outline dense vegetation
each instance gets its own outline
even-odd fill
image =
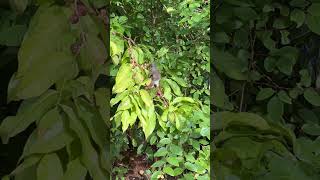
[[[147,178],[155,179],[160,178],[180,177],[180,179],[209,179],[210,168],[209,163],[210,118],[209,99],[209,2],[184,0],[176,1],[135,1],[128,0],[119,2],[112,2],[111,8],[111,55],[113,64],[110,74],[115,77],[115,84],[112,90],[113,96],[111,100],[113,128],[111,132],[112,140],[112,149],[114,157],[116,158],[114,172],[119,177],[130,177],[139,177],[139,171]],[[161,72],[160,89],[153,88],[148,90],[147,86],[150,82],[150,63],[155,63]],[[135,157],[134,162],[128,160],[133,151],[144,158],[140,164],[136,161],[141,161],[139,157]]]
[[[0,135],[2,144],[0,149],[1,163],[0,176],[4,179],[91,179],[98,180],[107,179],[111,176],[118,179],[130,178],[165,179],[209,179],[210,174],[209,161],[210,147],[209,53],[209,2],[197,0],[162,1],[136,1],[130,0],[112,1],[109,9],[106,0],[9,0],[1,1],[0,22],[1,114]],[[160,88],[147,88],[150,81],[150,63],[155,63],[161,73]]]
[[[283,0],[279,1],[271,0],[224,0],[223,3],[217,3],[214,9],[214,32],[212,40],[214,44],[212,51],[214,68],[213,81],[214,126],[212,128],[215,134],[214,141],[215,145],[212,156],[215,176],[218,180],[228,179],[278,179],[299,180],[304,179],[313,180],[320,179],[320,118],[319,114],[320,98],[319,92],[320,84],[319,68],[320,2],[316,0]]]
[[[1,158],[7,158],[3,163],[1,159],[1,176],[8,175],[4,179],[14,178],[15,179],[85,179],[86,176],[95,179],[107,179],[110,175],[110,159],[108,137],[109,133],[108,122],[108,99],[106,86],[98,81],[102,74],[106,74],[108,38],[107,34],[106,1],[87,0],[79,1],[66,1],[44,0],[34,1],[23,0],[19,1],[8,1],[2,4],[0,37],[1,49],[1,67],[8,70],[3,72],[5,81],[1,81],[2,85],[2,106],[10,111],[3,114],[0,129],[0,134],[3,145],[5,151],[1,151]],[[11,147],[10,143],[18,144]],[[18,136],[18,140],[12,140]],[[7,169],[3,168],[8,164]]]

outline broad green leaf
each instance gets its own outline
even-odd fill
[[[149,93],[147,93],[149,92],[143,89],[141,89],[140,92],[141,97],[147,108],[148,107],[153,107],[153,101]]]
[[[16,116],[9,116],[2,121],[0,128],[0,135],[2,139],[3,143],[7,143],[9,139],[10,138],[16,135],[26,129],[29,125],[35,121],[38,121],[44,114],[55,106],[58,100],[58,92],[57,92],[53,90],[49,90],[39,97],[26,100],[23,102]]]
[[[291,11],[290,16],[290,20],[296,22],[297,26],[298,29],[302,24],[303,26],[305,19],[305,13],[301,10],[297,9],[293,9],[295,10]]]
[[[166,79],[166,81],[170,86],[174,93],[178,96],[182,96],[182,92],[181,92],[180,88],[176,82],[170,79]]]
[[[261,88],[256,97],[256,100],[264,100],[269,98],[276,92],[271,88]]]
[[[151,134],[154,130],[156,126],[156,116],[155,111],[153,107],[149,107],[148,111],[148,115],[144,117],[149,117],[147,118],[145,123],[142,122],[142,126],[144,134],[145,134],[145,138],[147,139]]]
[[[45,92],[49,88],[55,83],[62,79],[67,80],[75,76],[78,72],[77,65],[72,56],[65,53],[51,53],[46,56],[49,56],[40,60],[42,61],[37,63],[28,68],[28,71],[18,74],[14,74],[11,79],[8,90],[8,97],[9,101],[13,100],[17,100],[29,98],[38,96]]]
[[[36,136],[33,143],[32,144],[28,144],[28,149],[27,147],[24,149],[23,156],[27,156],[31,154],[49,153],[60,149],[64,147],[68,144],[72,142],[73,138],[71,134],[67,130],[62,120],[57,108],[54,108],[46,113],[41,119],[36,130]]]
[[[234,12],[235,16],[238,16],[241,20],[246,21],[251,20],[255,20],[257,18],[257,14],[254,10],[254,9],[247,7],[236,7],[235,9],[234,7]]]
[[[174,171],[171,167],[167,166],[163,168],[163,172],[171,176],[174,176],[175,175]]]
[[[306,133],[313,136],[320,136],[320,126],[318,124],[314,124],[306,123],[308,124],[305,124],[302,126],[302,130]]]
[[[187,162],[183,165],[185,165],[186,169],[191,170],[189,171],[197,172],[197,166],[195,164],[188,162]]]
[[[188,87],[188,86],[185,80],[177,76],[173,76],[171,77],[172,79],[173,80],[179,84],[180,86],[184,87]]]
[[[169,157],[165,159],[167,160],[167,162],[172,165],[175,166],[179,166],[179,159],[178,161],[177,157]]]
[[[77,135],[80,138],[81,142],[82,151],[81,156],[81,161],[89,172],[91,176],[94,179],[99,180],[103,180],[107,178],[107,172],[106,172],[101,168],[99,160],[99,157],[90,140],[90,138],[87,131],[80,120],[81,119],[78,119],[73,109],[65,105],[61,105],[61,107],[68,117],[70,127]]]
[[[114,86],[113,87],[112,92],[115,93],[120,93],[127,89],[128,88],[134,85],[134,83],[132,77],[132,66],[131,68],[130,64],[124,63],[126,64],[122,64],[121,67],[120,67],[116,77],[116,82]]]
[[[213,129],[216,130],[223,129],[227,127],[228,125],[233,123],[244,126],[250,126],[260,130],[268,130],[271,128],[267,122],[263,118],[256,114],[244,112],[240,113],[235,113],[229,112],[225,111],[227,112],[221,112],[215,113],[213,117],[215,120],[215,126],[213,126]]]
[[[160,140],[159,143],[160,144],[164,145],[169,144],[172,142],[170,138],[164,138]]]
[[[152,174],[151,179],[152,180],[158,180],[162,174],[162,172],[160,171],[156,171]]]
[[[194,99],[193,99],[189,97],[178,97],[174,99],[171,104],[173,105],[178,103],[183,102],[195,103]]]
[[[244,72],[243,70],[246,66],[247,68],[247,62],[242,62],[231,54],[230,53],[221,51],[214,49],[212,53],[215,54],[215,61],[213,61],[213,63],[218,70],[225,73],[229,78],[237,80],[246,80],[248,76],[247,72]]]
[[[86,101],[80,98],[76,98],[78,99],[75,99],[75,103],[77,111],[77,113],[84,123],[89,130],[91,136],[94,141],[98,146],[100,149],[100,155],[99,157],[102,163],[103,167],[103,168],[108,169],[108,168],[106,163],[108,154],[107,156],[105,149],[108,143],[107,140],[108,134],[108,130],[106,125],[97,109]]]
[[[79,159],[75,159],[75,160],[70,161],[67,166],[67,169],[63,177],[63,180],[85,180],[85,179],[87,172],[86,168],[82,165]]]
[[[123,111],[123,112],[121,116],[122,127],[122,131],[125,132],[129,126],[129,122],[128,121],[130,117],[130,114],[128,110],[127,110]]]
[[[128,95],[129,95],[129,91],[127,90],[126,90],[122,92],[117,94],[116,97],[111,99],[110,102],[111,108],[113,106],[122,100]]]
[[[25,159],[15,170],[10,173],[10,175],[15,175],[20,173],[35,165],[40,161],[41,157],[42,156],[37,155],[34,155],[30,156],[26,158]]]
[[[38,8],[29,25],[28,30],[21,45],[18,56],[18,71],[16,76],[19,77],[26,73],[30,74],[31,69],[30,68],[34,69],[39,64],[45,65],[47,61],[51,64],[58,64],[60,63],[55,63],[55,59],[51,58],[51,54],[55,54],[59,52],[61,54],[70,53],[70,47],[76,37],[72,35],[69,23],[69,15],[71,15],[71,9],[68,9],[61,6],[53,5],[55,6],[42,6]],[[50,70],[46,68],[44,73],[39,75],[44,77],[48,79],[48,76],[43,76],[43,74],[47,74],[45,71]],[[54,70],[57,74],[60,70],[55,69]],[[51,59],[52,63],[46,59]],[[60,61],[58,58],[56,61]],[[69,66],[64,68],[70,68]]]
[[[154,155],[154,157],[161,157],[167,155],[168,153],[167,149],[164,147],[162,147],[156,151]]]
[[[131,111],[130,116],[128,120],[128,123],[132,126],[133,126],[137,119],[137,113],[136,112],[132,112]]]
[[[79,59],[79,65],[81,69],[85,71],[90,72],[95,68],[98,66],[102,65],[105,61],[107,57],[107,49],[104,44],[102,40],[101,40],[95,35],[88,34],[86,38],[85,42],[83,42],[80,52]],[[93,72],[91,73],[95,73],[97,72]]]
[[[225,97],[226,97],[224,84],[222,80],[216,75],[214,75],[213,78],[213,84],[214,86],[212,96],[213,100],[213,104],[217,106],[218,107],[223,108],[225,105]]]
[[[304,98],[311,104],[315,106],[320,106],[320,97],[318,93],[312,88],[309,88],[305,90],[304,93]]]
[[[315,16],[311,14],[307,14],[306,19],[306,23],[309,29],[313,32],[319,35],[320,33],[320,16]]]
[[[258,38],[263,42],[264,46],[270,50],[273,50],[275,48],[276,42],[270,37],[272,36],[272,32],[268,31],[261,31],[263,32],[258,32],[257,35]]]
[[[228,35],[224,32],[216,32],[215,34],[214,32],[213,38],[213,42],[218,43],[228,43],[230,40]]]
[[[61,162],[57,154],[53,153],[55,154],[48,154],[46,155],[41,159],[37,169],[37,179],[46,180],[54,180],[61,179],[63,176],[63,170]]]
[[[133,107],[133,106],[132,102],[128,96],[126,96],[119,105],[117,109],[117,111],[120,111],[127,110]]]
[[[174,176],[177,176],[183,173],[184,169],[177,167],[179,168],[175,168],[174,171]]]
[[[166,162],[162,160],[157,160],[159,161],[154,162],[151,167],[155,168],[163,166]]]
[[[169,151],[173,154],[180,156],[183,154],[183,149],[181,147],[174,144],[170,144],[169,149]]]
[[[267,106],[268,110],[268,114],[271,119],[275,121],[280,121],[284,112],[284,105],[277,96],[274,96],[274,97],[270,99]]]
[[[284,90],[280,90],[282,91],[279,91],[277,95],[278,95],[279,99],[283,102],[288,104],[292,104],[291,98],[289,96]]]
[[[277,60],[276,65],[281,72],[289,76],[290,75],[291,75],[293,68],[294,64],[295,66],[296,60],[295,58],[282,57]]]

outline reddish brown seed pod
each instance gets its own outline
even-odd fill
[[[85,6],[81,4],[80,3],[77,7],[77,10],[79,14],[79,16],[83,16],[87,15],[87,10],[86,6]]]
[[[72,53],[72,54],[77,55],[80,53],[80,47],[81,47],[80,43],[76,42],[72,44],[70,48],[70,49]]]
[[[73,14],[70,18],[70,22],[73,24],[75,24],[79,22],[79,17],[75,14]]]

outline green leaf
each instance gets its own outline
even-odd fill
[[[132,77],[132,69],[130,65],[131,64],[124,63],[126,64],[122,64],[121,67],[120,67],[116,77],[116,82],[112,89],[112,92],[115,93],[120,93],[127,89],[128,88],[134,85],[134,83]]]
[[[306,21],[306,23],[309,29],[313,32],[319,35],[320,35],[320,16],[314,16],[311,14],[307,14]]]
[[[10,138],[16,135],[26,129],[29,125],[35,121],[38,121],[44,114],[55,106],[57,102],[58,98],[58,92],[57,92],[53,90],[49,90],[39,97],[26,100],[22,103],[16,116],[9,116],[2,121],[0,128],[0,135],[4,144],[6,144]]]
[[[284,29],[288,27],[289,27],[290,23],[288,19],[286,18],[278,18],[274,20],[273,27],[277,29]]]
[[[169,144],[172,142],[170,138],[164,138],[160,140],[159,143],[160,144],[164,145]]]
[[[263,118],[256,114],[244,112],[240,113],[235,113],[229,112],[225,111],[227,112],[218,112],[214,114],[215,124],[217,125],[213,126],[214,131],[215,130],[223,129],[227,127],[228,125],[233,123],[244,126],[250,126],[260,130],[268,130],[271,128],[268,124]]]
[[[271,88],[261,88],[256,97],[256,100],[264,100],[269,98],[276,92]]]
[[[122,127],[122,131],[125,132],[129,126],[129,122],[128,121],[130,117],[130,114],[128,110],[127,110],[123,111],[123,112],[121,116]]]
[[[171,176],[174,176],[175,175],[174,171],[171,167],[167,166],[163,168],[163,172]]]
[[[318,93],[312,88],[307,88],[304,92],[304,98],[311,104],[315,106],[320,106],[320,97]]]
[[[41,65],[47,67],[44,62],[48,62],[51,64],[60,64],[56,63],[54,58],[51,58],[51,54],[59,54],[70,53],[70,47],[73,42],[76,38],[74,35],[70,34],[71,32],[69,21],[69,15],[71,15],[71,11],[70,9],[54,5],[56,6],[42,6],[38,8],[29,25],[28,30],[21,45],[18,56],[18,68],[17,77],[19,77],[26,73],[33,74],[30,72],[30,68],[35,68],[39,64],[43,64]],[[60,69],[51,70],[47,68],[45,71],[49,70],[59,74]],[[45,73],[38,75],[48,79],[48,75],[44,76],[42,75],[47,73],[43,72]],[[71,67],[62,67],[62,69],[69,68]],[[46,59],[51,59],[52,63]],[[58,63],[61,60],[57,59]]]
[[[154,157],[161,157],[167,155],[168,152],[166,148],[164,147],[160,147],[162,148],[158,149],[154,155]]]
[[[163,166],[166,162],[162,160],[157,160],[159,161],[154,162],[151,167],[156,168]]]
[[[84,123],[89,130],[91,137],[98,146],[100,149],[100,159],[104,167],[102,168],[108,169],[106,162],[107,162],[107,155],[105,149],[108,143],[107,139],[108,135],[108,129],[100,114],[96,108],[92,105],[86,101],[80,98],[76,98],[78,99],[75,99],[75,103],[77,111],[77,113]]]
[[[317,124],[312,124],[314,123],[310,124],[312,123],[306,123],[308,124],[304,124],[302,127],[302,130],[306,133],[313,136],[320,136],[320,126]]]
[[[277,96],[274,96],[274,97],[270,99],[267,106],[268,112],[269,117],[273,120],[276,121],[280,121],[281,118],[284,112],[284,106],[283,104]]]
[[[215,32],[213,36],[213,40],[212,41],[216,43],[227,43],[231,40],[229,40],[229,36],[224,32]]]
[[[41,119],[39,122],[35,135],[34,139],[32,144],[28,144],[28,147],[26,144],[22,157],[27,156],[31,154],[49,153],[60,149],[64,147],[73,141],[73,137],[72,136],[67,130],[62,120],[57,108],[54,108],[46,113]]]
[[[78,70],[77,69],[77,65],[72,56],[65,53],[51,53],[45,58],[41,59],[41,62],[38,62],[29,67],[27,72],[22,72],[18,74],[14,74],[10,82],[8,90],[8,97],[9,101],[13,100],[17,100],[29,98],[38,96],[45,92],[49,88],[55,83],[62,79],[66,80],[71,78],[77,75]],[[22,65],[18,66],[21,67]]]
[[[224,84],[223,82],[218,76],[214,75],[213,78],[213,85],[214,85],[212,97],[213,97],[213,103],[218,107],[223,108],[225,105],[225,97],[226,97]]]
[[[81,69],[87,72],[90,72],[97,67],[102,65],[105,61],[107,57],[107,49],[104,44],[102,40],[101,40],[94,34],[88,34],[85,41],[83,43],[80,51],[79,58],[79,65]],[[98,73],[96,72],[91,72],[94,73]],[[96,76],[96,74],[93,75]]]
[[[37,169],[37,179],[46,180],[54,180],[61,179],[63,176],[63,170],[60,159],[59,159],[58,155],[54,153],[55,154],[48,154],[43,157],[40,162]]]
[[[285,103],[290,104],[292,104],[291,99],[285,91],[281,90],[282,91],[279,91],[277,95],[278,95],[279,99]]]
[[[90,174],[93,179],[102,180],[106,179],[108,176],[106,172],[104,172],[100,165],[99,158],[97,152],[92,145],[87,131],[80,120],[77,117],[72,108],[69,107],[65,105],[61,105],[61,107],[66,114],[68,118],[70,127],[77,135],[80,138],[81,142],[82,151],[81,156],[81,161],[88,170]]]
[[[20,173],[35,165],[40,161],[41,157],[40,155],[33,155],[31,156],[30,156],[26,158],[25,159],[15,170],[10,173],[11,175],[15,175]]]
[[[177,157],[170,157],[166,158],[166,161],[170,164],[174,166],[179,166],[179,162],[181,161],[178,161]]]
[[[169,151],[173,154],[180,156],[182,156],[183,152],[183,149],[181,147],[174,144],[171,144],[169,147]]]
[[[305,18],[306,17],[304,12],[303,11],[298,9],[293,9],[295,10],[291,11],[290,16],[290,20],[296,22],[297,26],[297,28],[298,28],[304,24]]]
[[[238,8],[234,8],[234,10],[235,16],[239,17],[242,20],[246,21],[251,20],[255,20],[257,18],[257,14],[252,8],[246,7],[236,7]]]
[[[186,169],[191,170],[189,171],[197,172],[197,166],[195,164],[188,162],[186,162],[185,165]]]
[[[174,93],[178,96],[183,96],[181,91],[180,88],[176,82],[170,79],[166,79],[166,81],[170,86]]]
[[[225,52],[214,49],[212,53],[213,54],[215,54],[215,61],[213,61],[214,66],[220,71],[226,74],[229,78],[237,80],[245,80],[249,77],[248,76],[247,72],[242,71],[247,67],[247,62],[243,62],[243,63],[236,58],[228,52]]]
[[[177,76],[172,76],[171,78],[181,86],[184,87],[188,87],[188,86],[185,80]]]
[[[129,91],[127,90],[126,90],[122,92],[117,94],[116,97],[111,99],[110,102],[110,106],[112,107],[113,106],[122,100],[127,96],[129,95]]]
[[[180,168],[175,168],[174,171],[174,176],[177,176],[183,173],[184,169]]]
[[[174,99],[171,104],[173,105],[181,102],[195,103],[195,100],[189,97],[178,97]]]
[[[146,90],[142,89],[141,88],[140,93],[141,97],[147,108],[148,107],[153,107],[153,100],[150,95]]]
[[[68,180],[85,180],[85,179],[87,172],[86,168],[82,166],[82,165],[79,159],[77,157],[77,159],[70,161],[67,166],[67,169],[63,177],[63,179]]]
[[[127,96],[126,96],[119,105],[117,109],[117,112],[125,110],[127,110],[133,107],[133,105],[129,97]]]
[[[162,175],[162,172],[160,171],[156,171],[152,174],[151,179],[152,180],[158,180],[159,178],[158,177]]]

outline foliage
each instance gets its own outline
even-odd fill
[[[201,1],[132,1],[128,0],[112,2],[111,37],[110,47],[113,66],[110,72],[116,78],[112,91],[114,95],[110,102],[114,110],[112,120],[113,124],[112,133],[114,156],[121,159],[120,151],[134,147],[138,154],[147,154],[148,159],[155,161],[151,167],[152,174],[150,178],[155,179],[161,177],[174,176],[186,179],[209,179],[209,142],[210,138],[209,129],[209,88],[208,84],[209,66],[209,34],[209,5]],[[150,89],[146,88],[151,81],[149,65],[154,62],[161,71],[160,90],[154,88]],[[126,138],[119,130],[128,134]]]
[[[264,1],[252,0],[234,1],[228,0],[214,6],[214,31],[213,38],[214,46],[212,51],[214,55],[213,66],[214,71],[213,80],[214,87],[213,91],[214,117],[215,125],[213,126],[215,147],[212,157],[216,179],[279,179],[285,177],[285,179],[320,179],[319,148],[320,143],[319,134],[319,76],[319,46],[318,48],[320,23],[319,14],[320,7],[318,1],[293,0],[289,1],[276,1],[270,0]]]
[[[22,13],[27,8],[28,13],[31,8],[35,11],[29,23],[27,18],[20,23],[12,21],[15,15],[7,17],[1,16],[1,38],[1,44],[8,46],[19,46],[18,59],[18,68],[11,78],[8,87],[8,102],[17,101],[22,101],[16,115],[6,117],[2,122],[0,128],[0,135],[3,143],[8,143],[10,139],[23,131],[33,123],[36,127],[28,138],[19,161],[18,167],[7,176],[17,179],[85,179],[88,172],[93,179],[105,179],[110,175],[108,161],[108,125],[105,102],[108,98],[106,89],[97,87],[95,83],[100,74],[104,74],[103,69],[107,58],[106,45],[106,27],[104,14],[107,1],[90,1],[86,0],[76,3],[69,1],[64,2],[51,0],[42,0],[40,1],[10,1],[10,5],[18,13]],[[0,11],[5,15],[7,11]],[[18,39],[10,39],[14,37]]]

